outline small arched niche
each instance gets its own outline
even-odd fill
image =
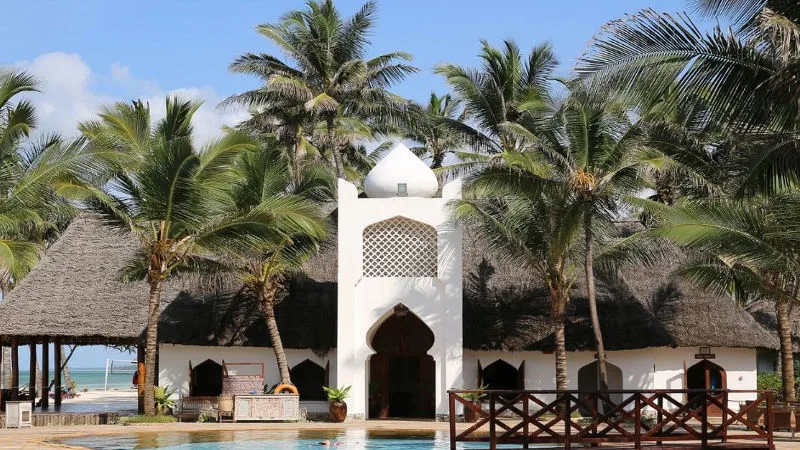
[[[308,358],[290,369],[290,377],[293,383],[298,390],[300,400],[309,401],[323,401],[328,398],[322,388],[326,383],[326,372],[324,368],[309,359]]]
[[[578,390],[586,392],[601,392],[601,382],[599,362],[596,360],[578,369]],[[613,391],[618,391],[623,389],[623,374],[621,368],[607,361],[606,366],[608,386],[608,390]],[[601,401],[597,403],[598,412],[603,413],[614,408],[614,406],[622,402],[623,398],[623,394],[619,393],[609,393],[608,398],[612,404],[607,404]],[[586,416],[592,415],[588,405],[594,405],[594,397],[583,393],[581,395],[582,402],[580,406],[580,411],[581,415]]]
[[[192,368],[190,363],[191,372],[190,373],[190,396],[219,396],[222,392],[222,386],[223,370],[222,365],[210,359],[208,359]]]
[[[436,277],[438,273],[438,235],[436,229],[430,225],[399,216],[366,226],[362,234],[363,272],[363,277]]]

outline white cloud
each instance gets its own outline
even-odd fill
[[[183,98],[204,101],[202,107],[196,112],[193,121],[199,143],[221,134],[223,126],[234,125],[248,116],[245,110],[221,110],[216,106],[225,98],[210,87],[189,87],[166,92],[158,87],[156,82],[136,78],[128,66],[115,62],[109,68],[107,73],[95,73],[78,54],[56,52],[40,55],[32,61],[21,61],[13,64],[13,68],[27,70],[41,82],[40,92],[29,97],[36,107],[40,131],[61,133],[66,136],[77,135],[77,124],[81,121],[93,119],[103,106],[135,98],[140,98],[150,103],[152,116],[157,120],[165,115],[165,96],[178,95]],[[125,98],[99,91],[99,81],[106,81],[111,92],[124,92]]]

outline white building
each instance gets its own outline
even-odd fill
[[[354,418],[387,417],[434,417],[448,414],[447,389],[487,384],[493,388],[555,389],[553,345],[547,289],[512,262],[489,252],[468,232],[451,223],[448,202],[461,196],[458,180],[440,186],[435,175],[406,148],[398,144],[364,180],[364,196],[348,181],[338,180],[337,229],[330,246],[309,264],[306,275],[287,282],[286,299],[277,307],[277,316],[294,382],[301,391],[302,406],[314,414],[328,411],[321,385],[353,386],[347,412]],[[626,273],[598,277],[598,299],[612,389],[756,388],[757,349],[777,349],[777,338],[733,302],[684,287],[671,278],[669,267],[640,268]],[[136,250],[136,242],[108,231],[91,217],[81,217],[73,223],[30,276],[17,287],[0,312],[22,311],[49,295],[67,297],[86,314],[58,318],[65,342],[124,343],[141,340],[146,307],[141,284],[120,286],[116,273]],[[268,347],[265,326],[257,305],[235,291],[207,293],[174,282],[164,291],[164,310],[159,327],[159,384],[179,389],[183,395],[219,395],[222,362],[264,362],[267,386],[279,380],[273,352]],[[598,384],[593,340],[581,282],[573,290],[566,332],[570,389],[595,389]],[[42,317],[30,314],[7,326],[0,337],[37,332]],[[95,267],[88,277],[74,277],[76,267]],[[620,225],[620,233],[629,233],[635,224]],[[747,399],[731,394],[731,402]],[[99,323],[86,325],[86,316]],[[57,292],[46,291],[57,283]]]

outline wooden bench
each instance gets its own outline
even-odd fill
[[[219,397],[213,396],[191,397],[180,395],[175,408],[174,414],[180,423],[185,417],[190,417],[197,420],[202,413],[207,412],[212,414],[218,420]]]

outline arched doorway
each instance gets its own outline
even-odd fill
[[[193,368],[190,361],[190,396],[219,396],[222,391],[222,385],[223,369],[221,365],[210,359],[208,359]]]
[[[708,360],[703,359],[686,370],[686,385],[687,389],[717,390],[727,388],[726,372],[722,367]],[[709,416],[721,416],[721,409],[717,406],[713,404],[709,404],[707,409]],[[689,399],[691,402],[696,395],[690,395]]]
[[[600,391],[601,387],[599,361],[596,360],[578,369],[578,391]],[[606,366],[608,386],[608,391],[618,391],[623,389],[623,378],[621,368],[607,361]],[[594,401],[589,395],[581,394],[581,400],[580,411],[581,415],[586,416],[592,415],[590,408],[594,405]],[[623,396],[621,393],[609,393],[608,396],[612,404],[617,405],[622,402]],[[598,402],[598,408],[600,413],[604,413],[608,410],[613,409],[613,405],[604,404],[603,402]]]
[[[424,322],[402,305],[397,305],[391,315],[383,321],[373,334],[370,345],[376,353],[370,359],[369,396],[369,418],[399,417],[404,418],[433,418],[435,409],[435,362],[427,352],[433,345],[434,335]]]

